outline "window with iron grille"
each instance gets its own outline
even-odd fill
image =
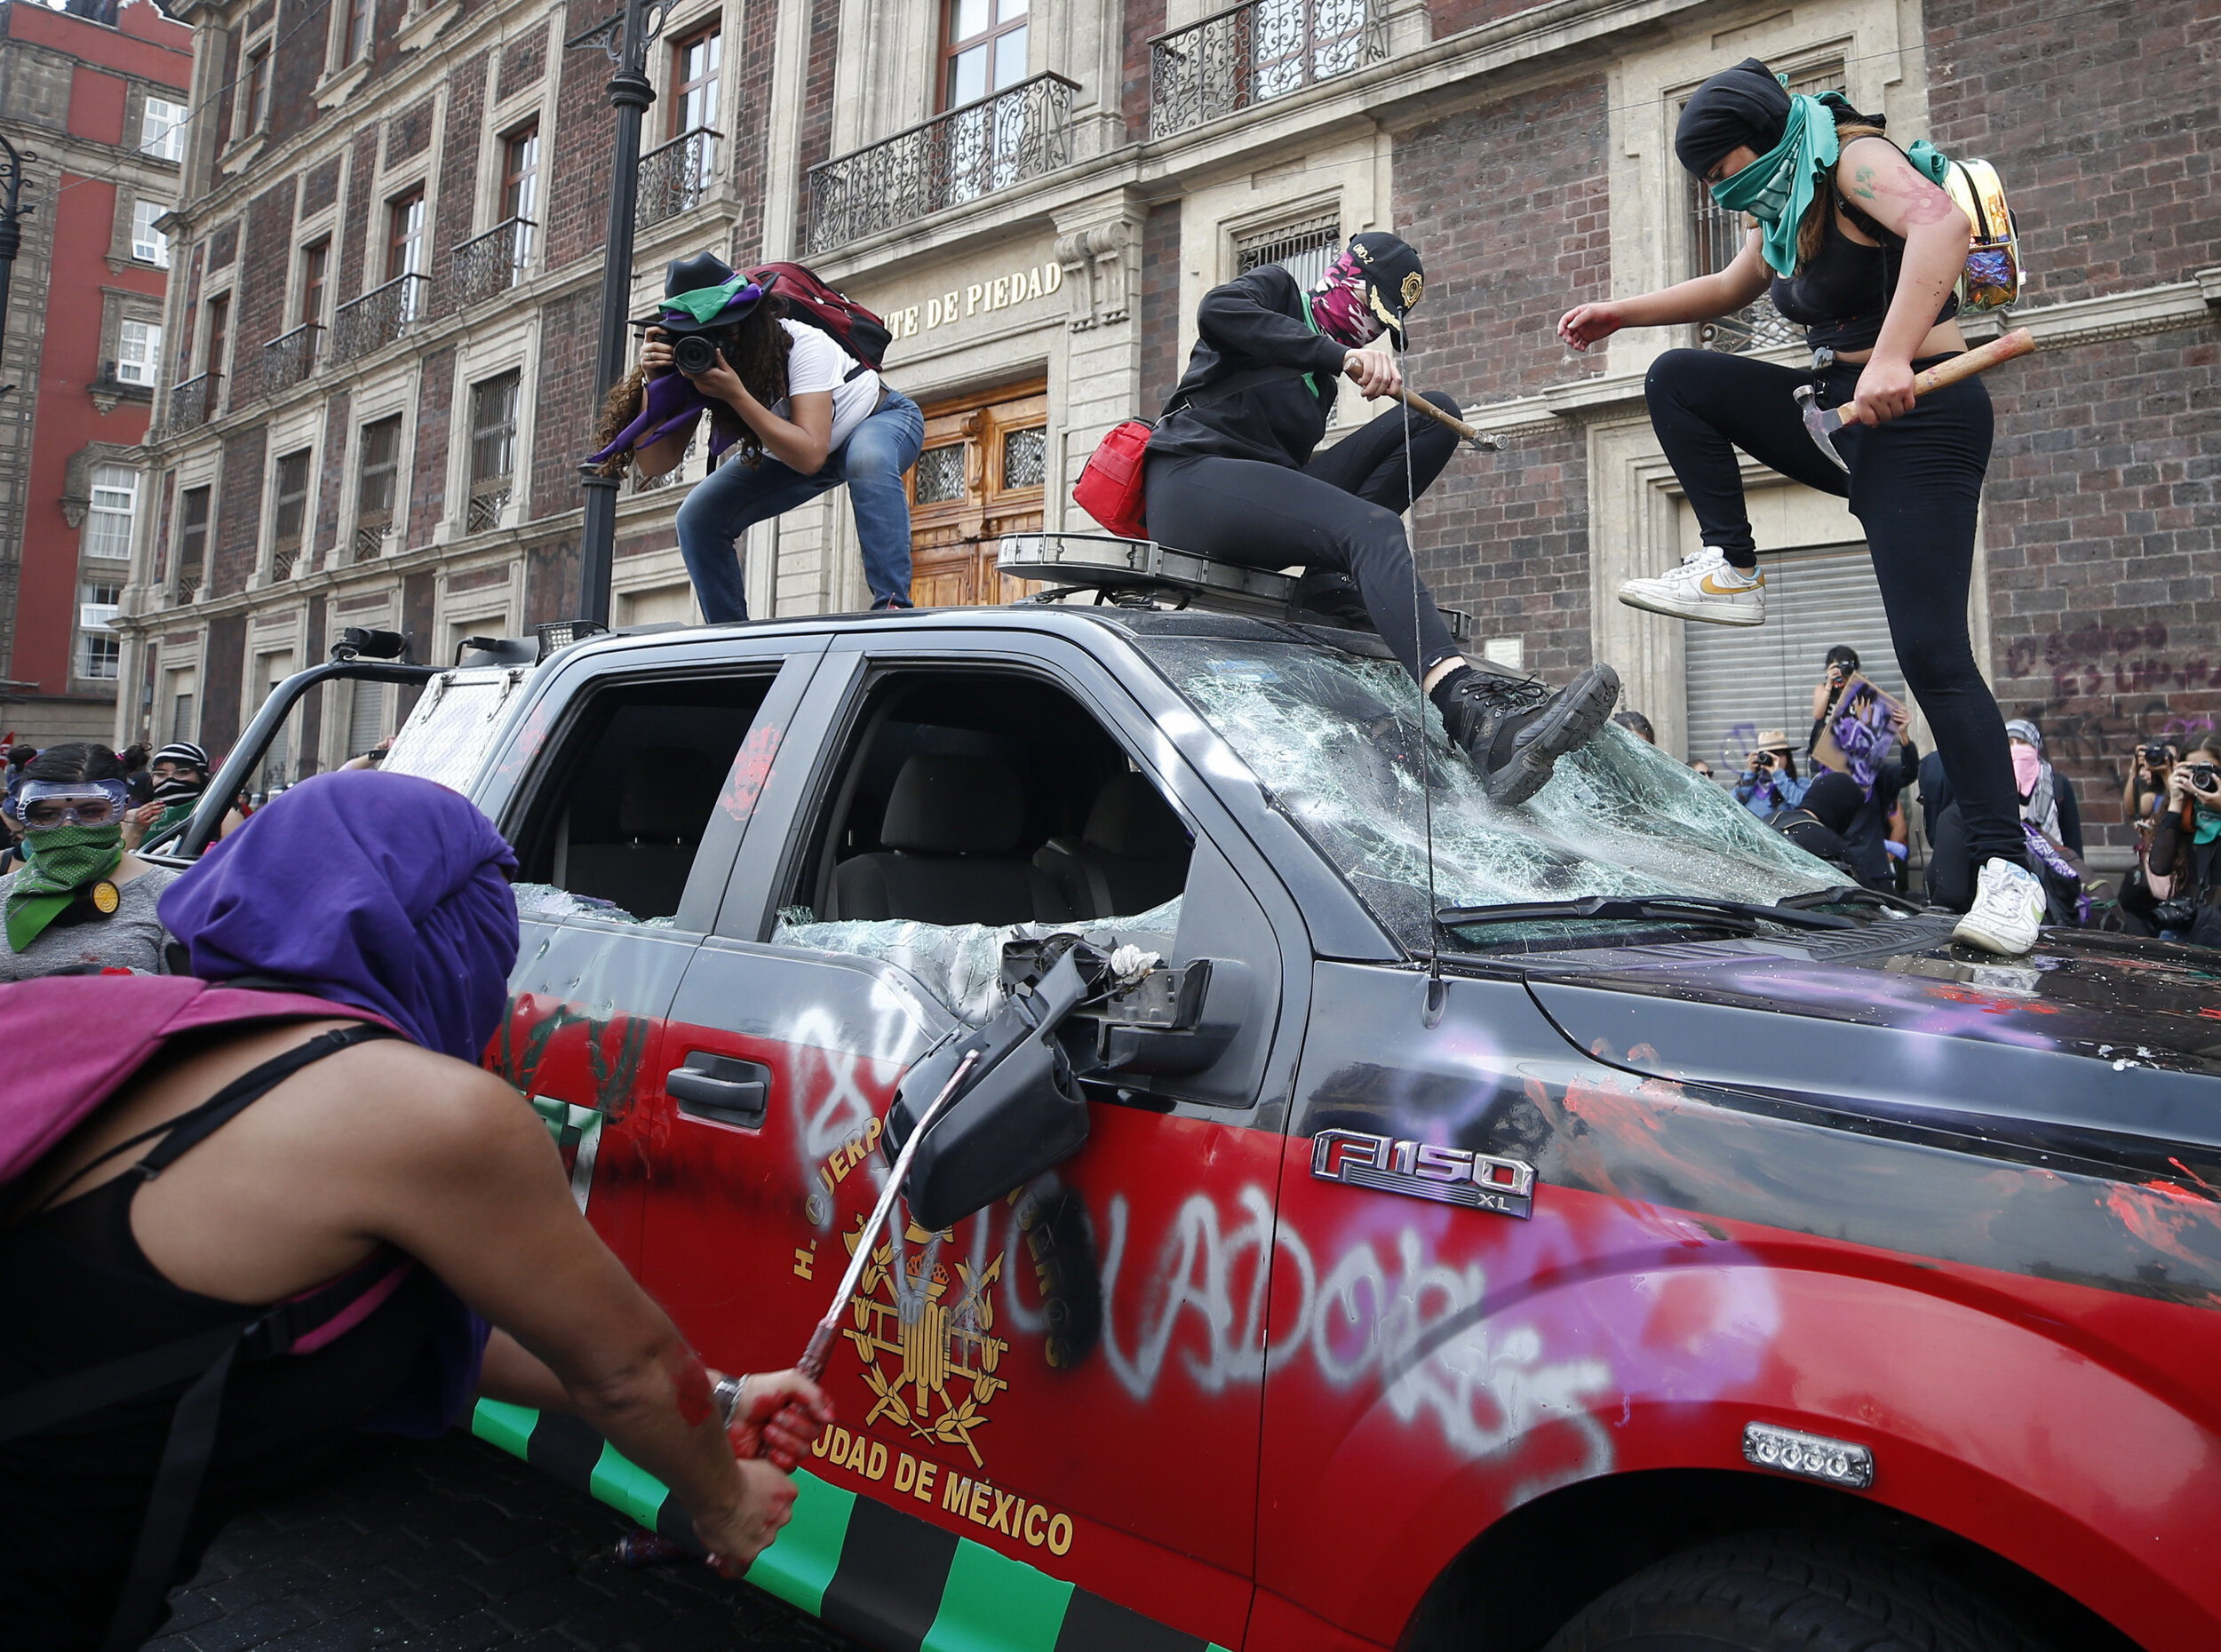
[[[1003,489],[1007,490],[1044,487],[1046,473],[1047,432],[1043,425],[1007,431],[1003,440]]]
[[[273,574],[278,580],[290,577],[300,555],[305,525],[312,455],[310,449],[283,456],[277,462],[275,478],[275,499],[273,543]]]
[[[195,711],[195,676],[190,670],[169,672],[170,690],[169,731],[165,738],[170,743],[192,742],[196,730]]]
[[[93,468],[90,491],[90,500],[82,534],[82,550],[88,558],[123,560],[129,559],[139,478],[137,473],[123,465],[100,465]]]
[[[1301,288],[1307,289],[1323,275],[1342,244],[1337,213],[1326,213],[1238,236],[1236,242],[1237,275],[1275,264],[1288,269]]]
[[[471,416],[470,486],[466,532],[478,532],[497,528],[510,498],[514,464],[516,409],[521,375],[516,369],[472,385]]]
[[[361,433],[354,552],[355,560],[369,560],[383,554],[385,539],[393,520],[396,499],[402,415],[396,414],[362,425]]]
[[[178,547],[178,582],[181,595],[189,595],[203,580],[206,560],[206,546],[211,489],[206,486],[184,490],[180,496]]]
[[[1676,167],[1687,187],[1687,210],[1690,215],[1690,277],[1709,274],[1725,268],[1742,247],[1750,229],[1745,216],[1721,209],[1702,180]],[[1736,352],[1795,343],[1802,338],[1803,329],[1782,317],[1764,294],[1731,315],[1697,324],[1697,343],[1703,348]],[[1844,65],[1840,58],[1790,71],[1787,89],[1793,94],[1812,95],[1843,86]]]
[[[961,441],[923,450],[916,465],[915,499],[919,505],[946,503],[964,497],[966,491],[966,445]]]

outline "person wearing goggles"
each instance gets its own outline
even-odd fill
[[[0,881],[0,982],[90,967],[163,973],[166,933],[156,909],[156,901],[176,874],[139,859],[124,843],[125,821],[133,809],[121,760],[104,746],[81,743],[47,748],[30,762],[5,803],[6,823],[18,836],[23,865]]]

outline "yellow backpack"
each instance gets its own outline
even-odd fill
[[[2009,307],[2018,298],[2023,281],[2017,228],[1997,169],[1987,160],[1954,161],[1924,141],[1915,142],[1907,153],[1914,164],[1947,192],[1969,219],[1972,237],[1957,290],[1962,314],[1976,314]]]

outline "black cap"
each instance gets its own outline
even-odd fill
[[[1399,237],[1382,232],[1365,232],[1351,236],[1349,250],[1365,274],[1373,312],[1396,336],[1399,348],[1404,341],[1403,318],[1419,303],[1423,291],[1423,265],[1417,251]]]

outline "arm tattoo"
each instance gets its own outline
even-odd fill
[[[1875,198],[1874,187],[1875,175],[1872,168],[1861,165],[1855,172],[1852,194],[1864,200],[1872,201]]]

